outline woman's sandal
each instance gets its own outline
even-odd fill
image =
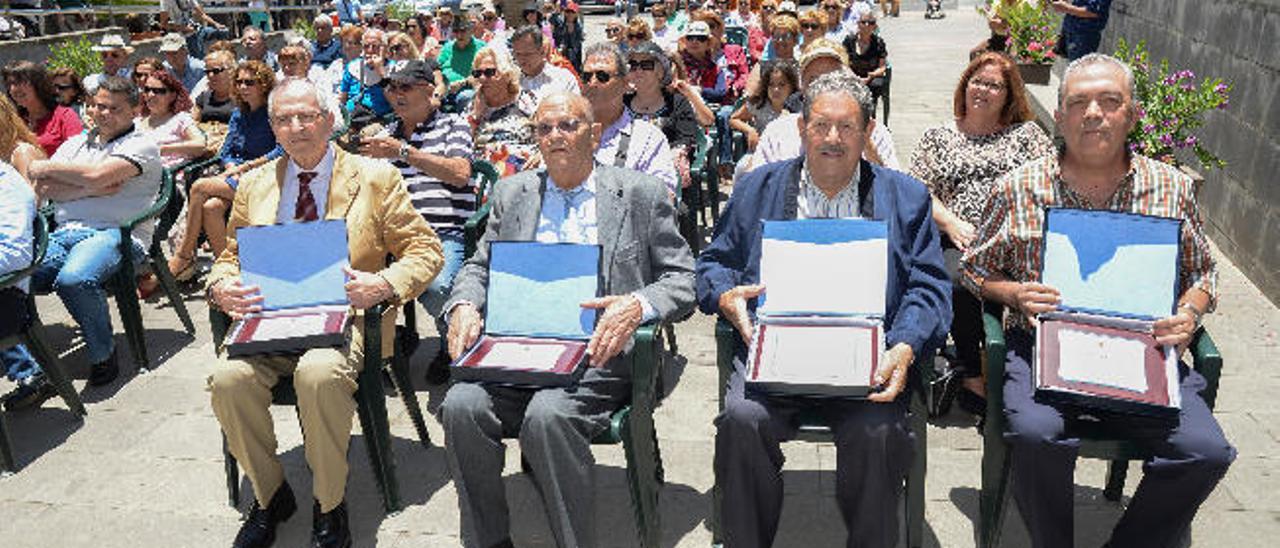
[[[169,266],[174,279],[179,282],[185,282],[190,280],[195,277],[196,271],[196,262],[194,254],[186,256],[176,255],[170,262]],[[173,269],[174,264],[172,260],[176,260],[183,261],[184,267],[180,269]]]

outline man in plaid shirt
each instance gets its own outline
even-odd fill
[[[1002,178],[986,208],[975,246],[964,256],[964,283],[982,299],[998,302],[1010,310],[1006,320],[1008,352],[1004,382],[1006,438],[1011,445],[1014,495],[1035,547],[1071,547],[1073,542],[1073,472],[1079,444],[1072,427],[1082,410],[1035,401],[1031,368],[1034,344],[1032,324],[1036,315],[1057,309],[1059,291],[1041,283],[1043,210],[1050,206],[1112,210],[1183,219],[1179,263],[1179,304],[1174,315],[1154,322],[1153,333],[1158,342],[1186,350],[1204,314],[1213,308],[1216,295],[1216,270],[1201,223],[1190,178],[1170,166],[1126,150],[1126,136],[1138,120],[1132,72],[1122,61],[1094,53],[1071,63],[1064,76],[1055,121],[1066,142],[1061,154],[1030,162]],[[1144,464],[1144,477],[1112,535],[1108,546],[1172,546],[1182,538],[1200,506],[1213,490],[1237,455],[1199,393],[1205,386],[1204,378],[1184,364],[1180,366],[1182,406],[1176,419],[1169,422],[1089,411],[1149,447],[1157,456]]]

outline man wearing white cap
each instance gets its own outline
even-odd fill
[[[128,67],[128,56],[133,52],[133,48],[127,45],[123,37],[117,34],[108,34],[103,36],[99,44],[92,47],[93,51],[98,52],[103,64],[102,72],[85,76],[82,82],[86,92],[86,97],[92,97],[103,79],[109,76],[119,76],[128,78],[132,72]]]
[[[176,76],[188,92],[192,91],[205,75],[204,62],[189,55],[187,42],[178,33],[170,32],[163,37],[159,50],[165,58],[164,67]]]
[[[159,17],[159,23],[162,29],[171,32],[178,33],[180,37],[184,37],[190,54],[197,58],[202,58],[205,52],[205,44],[216,39],[226,39],[229,34],[226,26],[216,21],[204,11],[199,0],[160,0],[161,10]]]

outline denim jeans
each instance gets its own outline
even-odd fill
[[[1096,52],[1099,48],[1101,37],[1101,31],[1065,31],[1063,37],[1066,43],[1066,48],[1068,61],[1073,61],[1090,53]]]
[[[63,227],[50,234],[48,250],[41,264],[32,275],[32,290],[38,293],[52,291],[56,292],[69,312],[82,329],[89,363],[94,364],[108,360],[114,349],[111,322],[104,287],[121,266],[119,247],[121,235],[118,229],[99,229]],[[132,247],[134,265],[140,263],[144,255],[144,249],[134,240]]]
[[[19,333],[27,327],[30,320],[28,297],[24,291],[14,288],[7,288],[0,291],[0,310],[6,311],[0,317],[0,339]],[[9,380],[19,382],[41,371],[38,365],[22,344],[0,351],[0,366]]]
[[[196,30],[187,36],[185,40],[189,54],[194,58],[203,60],[206,50],[207,45],[212,42],[218,40],[224,40],[230,37],[229,31],[210,26],[200,25]]]
[[[442,269],[426,290],[419,296],[418,300],[435,320],[439,336],[444,340],[447,332],[447,324],[441,317],[444,306],[448,300],[453,286],[453,280],[462,266],[465,259],[464,254],[464,234],[459,230],[443,231],[436,233],[441,241],[444,263]]]

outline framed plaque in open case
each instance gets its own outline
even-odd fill
[[[524,386],[567,386],[577,382],[585,370],[587,344],[594,331],[597,310],[582,308],[580,303],[599,297],[601,249],[598,245],[528,242],[491,242],[489,252],[489,271],[485,311],[485,331],[478,341],[451,365],[454,379]]]
[[[757,309],[758,325],[748,352],[746,383],[749,389],[773,394],[824,397],[863,397],[870,392],[884,347],[883,320],[888,261],[885,222],[864,219],[811,219],[788,221],[763,221],[760,279],[766,289]]]
[[[1037,399],[1122,412],[1161,416],[1175,416],[1181,407],[1176,349],[1159,345],[1152,334],[1152,323],[1173,313],[1177,296],[1178,262],[1181,220],[1112,211],[1050,208],[1045,211],[1043,283],[1057,289],[1062,297],[1057,311],[1038,316],[1034,362]]]
[[[225,347],[229,358],[268,354],[296,354],[312,348],[345,346],[349,333],[350,309],[345,290],[346,278],[342,268],[350,262],[345,220],[323,220],[312,222],[240,227],[236,232],[242,284],[246,286],[258,286],[263,297],[262,311],[248,315],[232,324],[226,339]]]

